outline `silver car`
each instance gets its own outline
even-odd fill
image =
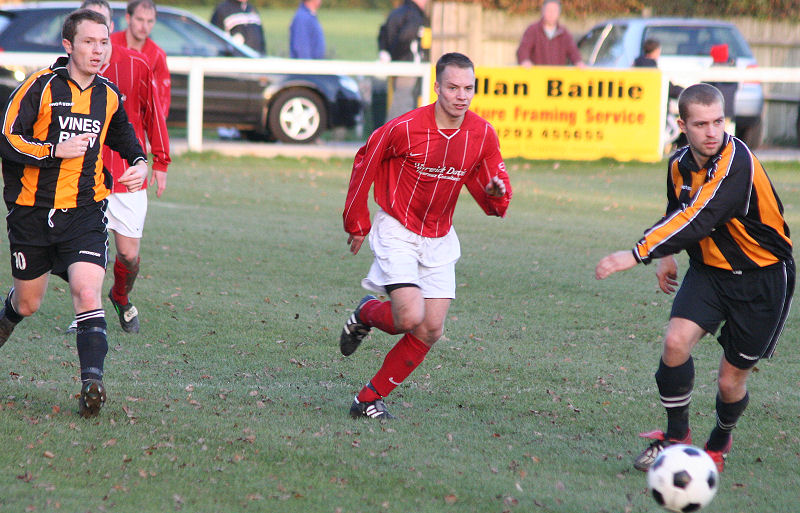
[[[642,55],[644,40],[655,39],[661,43],[662,53],[658,61],[659,67],[666,70],[695,69],[699,66],[707,67],[712,65],[710,50],[713,45],[727,44],[731,64],[739,68],[755,67],[756,62],[748,44],[735,25],[727,22],[700,19],[678,18],[620,18],[605,21],[594,26],[577,42],[584,61],[590,66],[613,68],[630,68],[637,56]],[[736,134],[752,148],[758,147],[762,138],[762,125],[761,121],[764,102],[764,95],[761,83],[739,83],[735,93],[734,108],[736,127]]]

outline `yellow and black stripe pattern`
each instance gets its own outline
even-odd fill
[[[26,79],[11,96],[3,118],[3,135],[0,139],[0,153],[3,159],[4,197],[7,204],[53,208],[71,208],[98,202],[110,194],[110,174],[103,170],[102,147],[104,143],[119,151],[131,164],[145,157],[122,105],[122,96],[116,87],[101,76],[96,76],[90,86],[84,89],[68,77],[66,58],[60,58],[53,66],[35,73]],[[55,158],[56,145],[77,134],[93,134],[87,152],[81,157],[67,159]]]
[[[670,159],[668,167],[667,214],[648,230],[633,249],[634,256],[642,263],[649,263],[652,258],[658,258],[686,250],[692,259],[709,266],[732,271],[756,269],[791,259],[792,247],[789,229],[783,216],[783,206],[762,165],[742,141],[726,134],[720,152],[709,160],[702,169],[697,166],[688,147],[681,149]]]

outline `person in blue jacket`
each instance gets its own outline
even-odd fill
[[[325,58],[326,48],[324,34],[316,14],[323,0],[301,0],[290,26],[290,57],[304,59],[321,59]]]

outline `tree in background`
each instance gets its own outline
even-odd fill
[[[660,0],[560,0],[565,12],[574,13],[573,16],[584,15],[600,16],[611,15],[629,15],[636,16],[647,10],[654,16],[712,17],[717,18],[745,16],[763,19],[800,19],[800,11],[797,0],[705,0],[701,2],[694,0],[674,0],[667,2]],[[461,3],[478,3],[489,9],[494,9],[516,13],[525,13],[538,12],[541,6],[541,0],[446,0]],[[325,0],[326,8],[347,8],[376,9],[388,12],[401,3],[401,0]],[[299,0],[250,0],[258,9],[278,8],[296,8]],[[214,6],[218,0],[160,0],[159,4],[176,6],[197,5]]]

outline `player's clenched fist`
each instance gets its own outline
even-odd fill
[[[135,165],[128,168],[118,180],[120,184],[126,186],[129,192],[135,192],[141,189],[148,175],[148,170],[146,162],[140,159]]]
[[[494,176],[491,180],[486,186],[485,191],[489,196],[498,197],[504,196],[506,192],[505,184],[501,178]]]
[[[55,157],[65,159],[81,157],[85,154],[92,142],[96,139],[97,134],[85,133],[70,138],[57,144],[55,151]]]

